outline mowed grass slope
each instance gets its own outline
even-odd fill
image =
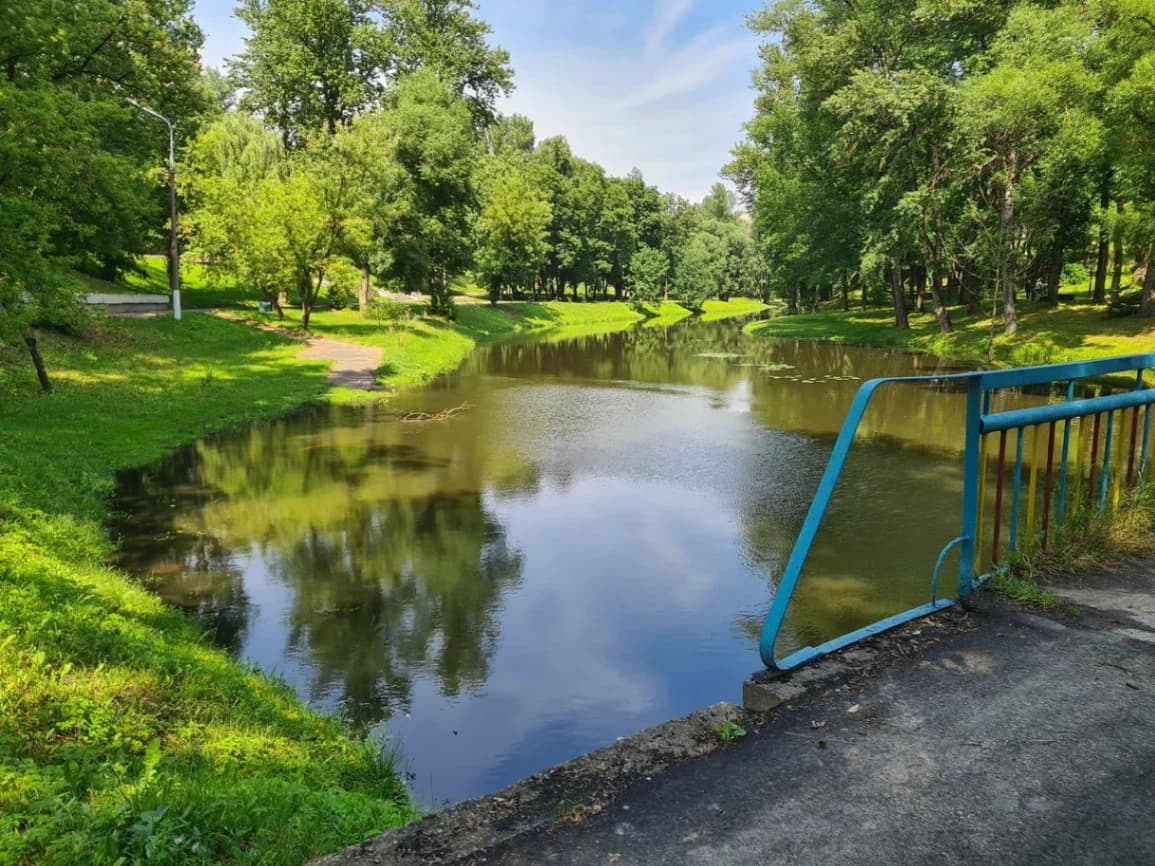
[[[192,622],[101,563],[110,548],[102,526],[114,469],[153,460],[184,441],[247,419],[275,415],[323,395],[325,365],[297,362],[298,342],[202,315],[191,315],[179,324],[169,319],[98,319],[84,340],[42,334],[43,351],[58,390],[52,397],[40,396],[22,351],[0,349],[0,862],[20,864],[298,864],[406,821],[412,809],[382,748],[349,735],[337,721],[311,713],[288,689],[240,666],[205,642]]]

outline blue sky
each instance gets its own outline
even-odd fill
[[[744,27],[745,16],[760,6],[760,0],[483,0],[478,0],[480,16],[493,27],[492,41],[510,52],[516,76],[517,91],[499,106],[504,113],[523,113],[534,120],[539,138],[564,134],[577,154],[599,162],[614,174],[624,174],[636,165],[652,184],[698,201],[712,184],[753,110],[749,76],[757,62],[757,41]],[[216,67],[243,48],[244,26],[230,15],[236,0],[198,0],[195,15],[206,35],[204,61]]]

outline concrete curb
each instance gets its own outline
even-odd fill
[[[744,720],[744,711],[733,704],[721,703],[679,719],[662,724],[528,778],[492,796],[466,802],[316,862],[315,866],[407,866],[468,862],[496,846],[506,844],[521,836],[554,826],[577,823],[604,810],[615,794],[632,784],[651,781],[654,776],[674,766],[721,748],[718,728],[726,722]]]

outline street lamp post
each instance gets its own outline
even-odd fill
[[[169,136],[168,174],[169,180],[170,220],[169,279],[173,302],[174,319],[180,321],[182,316],[181,301],[181,285],[179,265],[178,221],[177,210],[175,154],[175,135],[174,124],[165,116],[131,98],[126,98],[129,103],[144,112],[160,120],[166,125]]]

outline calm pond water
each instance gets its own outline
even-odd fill
[[[863,378],[945,371],[935,359],[829,344],[780,342],[744,337],[740,322],[690,323],[577,338],[518,342],[478,350],[456,374],[374,410],[319,409],[207,439],[154,466],[121,475],[119,486],[119,563],[145,578],[164,599],[193,613],[229,652],[283,678],[317,708],[342,708],[359,723],[382,724],[409,768],[414,796],[435,806],[495,791],[520,778],[645,727],[722,700],[737,700],[742,679],[758,667],[757,636],[777,580],[851,399]],[[785,651],[926,600],[929,571],[942,544],[957,533],[961,469],[942,451],[957,448],[963,395],[923,385],[881,391],[796,596]],[[463,407],[452,420],[406,424],[403,415]]]

